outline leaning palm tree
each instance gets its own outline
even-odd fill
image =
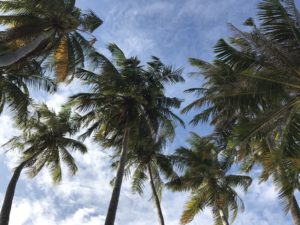
[[[264,182],[272,178],[272,180],[279,193],[279,197],[284,207],[286,213],[290,212],[296,225],[300,225],[300,219],[299,215],[300,211],[298,203],[295,194],[299,191],[300,185],[299,177],[300,173],[300,158],[299,143],[292,140],[298,133],[298,127],[293,127],[286,130],[284,141],[278,141],[281,143],[274,144],[268,136],[267,138],[251,137],[251,143],[241,146],[240,151],[244,151],[248,152],[244,158],[241,168],[245,172],[250,172],[254,165],[259,165],[261,168],[260,181]],[[246,150],[243,148],[251,148],[251,150]],[[292,135],[289,132],[297,133]]]
[[[203,138],[192,132],[192,136],[188,142],[190,146],[188,148],[182,147],[176,150],[173,156],[174,164],[176,167],[182,171],[182,175],[172,180],[168,183],[168,187],[175,191],[182,191],[191,190],[191,196],[185,206],[185,208],[180,221],[181,224],[186,224],[192,221],[195,216],[198,212],[202,211],[207,207],[211,207],[216,225],[229,225],[229,216],[232,211],[232,221],[234,220],[240,208],[244,208],[243,203],[234,189],[234,188],[239,186],[244,188],[245,192],[251,184],[252,179],[247,176],[227,174],[230,167],[226,159],[222,160],[220,158],[221,153],[214,141],[210,137]]]
[[[73,175],[76,173],[77,169],[73,156],[70,154],[69,149],[78,151],[83,154],[87,152],[85,145],[78,141],[69,137],[71,135],[75,133],[78,129],[77,123],[72,119],[70,110],[64,109],[58,114],[48,109],[47,105],[41,105],[37,107],[37,111],[28,120],[25,125],[22,124],[23,131],[22,135],[13,138],[6,144],[13,149],[17,149],[21,151],[20,163],[16,168],[7,188],[0,215],[0,225],[8,225],[14,195],[16,186],[21,173],[24,169],[28,169],[28,174],[32,177],[36,176],[44,167],[48,167],[53,178],[54,182],[59,182],[62,178],[61,162],[64,162],[70,170]]]
[[[298,132],[299,122],[299,108],[300,104],[299,93],[299,81],[300,29],[299,25],[300,19],[299,12],[293,0],[277,1],[266,0],[259,4],[259,18],[262,25],[258,28],[252,19],[247,20],[247,25],[253,28],[252,33],[241,32],[234,28],[237,33],[236,39],[242,40],[245,47],[235,51],[237,56],[247,53],[251,51],[253,55],[251,67],[260,68],[255,72],[250,75],[255,79],[265,80],[271,84],[281,85],[280,100],[273,101],[269,108],[260,111],[255,117],[247,118],[242,121],[235,127],[234,138],[236,143],[241,143],[246,147],[248,143],[267,142],[267,150],[263,151],[263,158],[259,157],[260,161],[264,167],[262,175],[265,179],[272,175],[274,183],[279,189],[279,197],[284,199],[285,207],[286,211],[290,211],[295,224],[300,224],[300,213],[299,206],[295,197],[295,192],[299,190],[299,167],[296,162],[299,158],[299,137]],[[228,51],[225,46],[219,50],[227,62],[232,56]],[[277,91],[271,89],[273,95],[277,95]],[[253,147],[250,156],[256,153]]]
[[[92,11],[83,12],[75,6],[75,0],[9,0],[0,2],[0,9],[3,13],[0,17],[0,24],[6,26],[5,31],[1,32],[0,39],[0,43],[1,49],[0,54],[0,67],[5,67],[16,63],[24,59],[33,58],[38,58],[41,60],[48,59],[48,64],[55,66],[58,81],[62,81],[66,79],[67,75],[73,73],[75,68],[83,64],[85,56],[91,48],[95,40],[91,33],[103,23]],[[87,34],[93,38],[91,41],[86,40],[83,34]]]
[[[159,59],[155,58],[148,63],[149,67],[145,70],[136,57],[126,58],[124,54],[115,44],[110,44],[109,49],[112,54],[114,62],[110,61],[101,54],[97,54],[97,61],[100,67],[100,74],[85,70],[80,69],[77,76],[92,88],[90,93],[81,93],[71,97],[70,104],[74,106],[84,114],[80,120],[87,129],[83,136],[86,137],[93,135],[95,139],[104,143],[109,141],[109,146],[121,145],[121,150],[116,177],[105,223],[105,225],[113,225],[115,220],[116,214],[128,151],[128,145],[136,129],[146,122],[150,126],[155,127],[158,122],[164,123],[174,118],[179,119],[171,110],[172,107],[178,108],[181,101],[175,98],[169,98],[165,96],[163,82],[173,82],[182,81],[181,70],[175,70],[162,64]]]
[[[300,43],[299,12],[296,7],[294,1],[264,0],[258,5],[259,11],[258,15],[261,23],[258,27],[250,17],[244,24],[253,28],[250,32],[244,32],[231,25],[235,35],[231,40],[231,45],[223,40],[219,41],[215,49],[217,60],[212,64],[199,60],[191,59],[192,63],[200,68],[207,82],[204,88],[189,89],[192,92],[196,92],[202,96],[184,110],[187,111],[194,107],[209,106],[196,116],[192,122],[196,123],[210,119],[212,124],[216,126],[216,133],[226,139],[230,138],[234,144],[239,146],[236,151],[239,160],[246,161],[258,153],[256,147],[268,143],[268,151],[259,151],[264,156],[272,158],[278,158],[278,154],[284,158],[292,153],[297,156],[299,138],[298,134],[299,116],[298,117],[300,103],[299,94],[299,67]],[[280,197],[284,197],[290,209],[296,224],[300,224],[300,210],[293,192],[298,190],[297,185],[299,181],[297,167],[293,169],[293,175],[286,179],[292,167],[287,168],[274,164],[273,169],[266,167],[263,171],[271,170],[267,173],[274,178],[276,186],[280,185]],[[256,163],[262,163],[260,158]],[[280,165],[285,161],[278,161]],[[277,150],[283,148],[283,152]]]
[[[44,76],[42,70],[40,66],[37,62],[33,61],[31,62],[27,62],[21,66],[16,67],[14,66],[4,68],[0,68],[0,115],[3,111],[5,106],[9,107],[9,108],[13,115],[19,119],[19,121],[25,121],[28,114],[28,107],[31,101],[29,92],[30,88],[37,89],[46,90],[44,91],[52,92],[56,90],[56,84],[50,79]]]

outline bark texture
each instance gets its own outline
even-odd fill
[[[13,200],[16,187],[16,185],[20,176],[21,173],[27,162],[28,161],[21,163],[15,170],[7,188],[4,200],[1,211],[0,218],[0,225],[8,225],[9,223],[10,214]]]
[[[127,128],[124,133],[122,147],[121,155],[118,167],[117,172],[116,178],[112,194],[108,210],[105,222],[105,225],[114,225],[117,210],[119,199],[122,183],[124,175],[124,171],[127,158],[128,150],[129,129],[130,128]]]
[[[300,211],[299,206],[295,197],[296,196],[293,196],[291,201],[290,210],[293,220],[295,225],[300,225]]]
[[[150,177],[150,182],[152,191],[154,198],[155,203],[157,211],[160,224],[161,225],[165,225],[164,219],[160,203],[160,200],[155,187],[154,182],[153,176],[150,165],[148,165],[148,170]]]

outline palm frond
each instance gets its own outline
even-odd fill
[[[69,51],[68,47],[69,43],[68,38],[67,36],[64,36],[61,40],[55,53],[56,69],[57,77],[58,81],[64,81],[66,78],[69,72],[68,66],[69,60]]]

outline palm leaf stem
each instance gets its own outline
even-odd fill
[[[4,67],[9,66],[17,62],[28,55],[29,54],[34,50],[44,41],[49,38],[54,34],[54,30],[50,30],[42,33],[34,39],[29,43],[17,49],[16,51],[7,53],[2,55],[0,55],[0,67]]]
[[[150,178],[150,183],[152,191],[154,198],[157,211],[160,223],[160,225],[165,225],[164,219],[160,203],[160,200],[155,187],[153,176],[151,168],[151,165],[149,164],[148,163],[147,167]]]

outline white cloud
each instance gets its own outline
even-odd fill
[[[247,10],[253,7],[256,1],[238,0],[223,1],[219,0],[210,1],[206,0],[171,0],[135,1],[103,0],[100,5],[99,0],[78,0],[79,5],[96,10],[103,18],[105,23],[96,33],[99,40],[98,48],[103,50],[107,42],[116,42],[125,52],[127,56],[138,55],[142,60],[149,59],[149,55],[158,55],[167,63],[187,66],[187,57],[198,57],[209,59],[212,51],[211,47],[217,39],[226,34],[225,22],[242,22],[240,17],[248,16]],[[111,192],[109,182],[114,173],[110,170],[108,152],[102,150],[100,146],[87,140],[90,152],[83,156],[75,154],[80,169],[75,177],[71,177],[66,172],[61,185],[53,185],[49,173],[45,170],[38,176],[32,180],[23,175],[18,186],[11,216],[11,225],[61,225],[95,225],[103,224]],[[292,224],[289,217],[285,217],[280,207],[280,203],[277,199],[277,194],[271,183],[265,183],[260,185],[255,181],[248,194],[243,196],[246,206],[246,212],[239,215],[236,224],[245,225],[265,225],[269,224],[284,225]],[[150,225],[157,224],[156,212],[152,202],[148,201],[150,197],[149,189],[147,189],[144,198],[132,194],[129,181],[124,181],[117,217],[117,225]],[[188,194],[186,193],[171,193],[167,190],[163,196],[163,209],[167,225],[177,225]],[[78,81],[68,86],[61,86],[57,94],[47,96],[35,94],[35,98],[41,101],[46,101],[48,105],[56,110],[66,101],[68,96],[85,89]],[[0,145],[19,132],[13,126],[9,114],[2,114],[0,118]],[[7,184],[9,175],[6,169],[15,166],[16,157],[10,154],[6,157],[0,157],[1,169],[1,178],[0,199],[3,199],[4,188]],[[183,96],[181,92],[187,88],[201,85],[199,80],[189,79],[185,85],[172,87],[168,91],[169,95]],[[212,219],[209,209],[197,217],[190,225],[212,225]],[[181,144],[186,138],[188,131],[180,131],[176,140]],[[196,129],[202,130],[208,128],[202,126]],[[187,71],[194,71],[194,68],[188,67]]]
[[[88,225],[96,225],[104,223],[105,217],[101,216],[97,216],[97,214],[96,209],[92,208],[84,208],[80,209],[73,214],[72,217],[68,218],[63,221],[62,220],[62,224],[67,225],[83,225],[81,224]]]
[[[25,179],[21,180],[26,183],[26,188],[17,192],[12,213],[11,225],[28,224],[39,225],[37,224],[50,225],[55,224],[78,225],[87,225],[102,224],[104,220],[111,192],[111,188],[108,183],[113,174],[110,171],[107,167],[109,163],[106,155],[94,144],[94,149],[87,155],[77,158],[80,169],[78,173],[75,177],[65,177],[61,185],[53,186],[51,180],[44,172],[33,180]],[[256,179],[248,194],[243,197],[246,204],[246,212],[239,215],[236,224],[248,225],[253,224],[260,225],[271,224],[275,217],[277,225],[284,225],[289,224],[280,209],[276,194],[270,183],[258,185]],[[116,225],[150,225],[157,222],[156,212],[152,202],[148,201],[150,197],[149,189],[146,189],[145,198],[132,194],[129,181],[125,181],[122,190],[117,216]],[[163,196],[163,210],[165,215],[166,223],[171,225],[178,224],[179,218],[189,193],[171,193],[166,191]],[[210,225],[212,222],[212,217],[208,208],[202,214],[197,216],[191,225]],[[26,193],[20,192],[28,190],[36,194],[26,197]]]

